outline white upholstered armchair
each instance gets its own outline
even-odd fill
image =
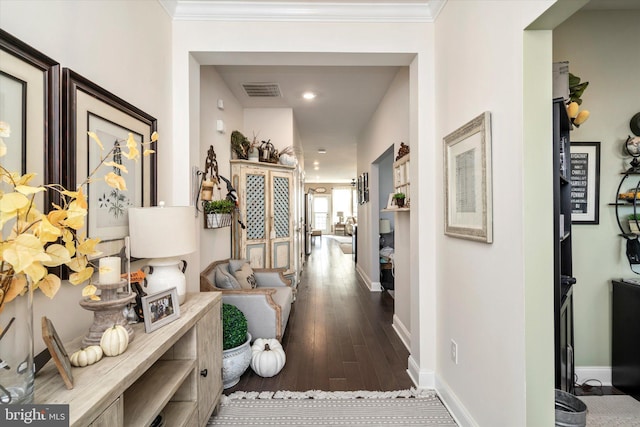
[[[294,296],[294,292],[291,286],[291,281],[283,276],[284,269],[257,269],[253,270],[245,260],[227,260],[212,262],[200,275],[200,291],[218,291],[222,292],[224,303],[235,305],[244,313],[247,319],[248,329],[253,338],[274,338],[281,340],[287,324]]]

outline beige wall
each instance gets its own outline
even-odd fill
[[[629,123],[631,117],[640,110],[640,86],[638,80],[640,61],[638,51],[640,11],[580,11],[553,31],[553,61],[569,60],[570,71],[590,83],[582,97],[582,107],[592,112],[589,120],[571,132],[571,141],[600,142],[601,154],[600,195],[600,219],[598,225],[573,225],[573,271],[577,281],[574,292],[575,356],[579,372],[610,381],[611,347],[611,280],[626,277],[637,277],[630,269],[625,253],[625,241],[619,236],[614,207],[607,204],[614,202],[616,190],[621,178],[620,172],[627,168],[630,159],[622,154],[623,143],[630,134]],[[624,190],[634,186],[636,181],[629,181]],[[631,209],[622,210],[628,214]]]
[[[171,181],[170,168],[172,147],[171,104],[170,81],[171,59],[166,46],[170,46],[171,22],[159,3],[152,1],[129,2],[125,1],[100,1],[82,2],[60,1],[21,1],[3,0],[0,5],[0,27],[60,63],[62,67],[68,67],[158,119],[158,129],[160,136],[158,151],[159,200],[166,200],[170,205],[173,201],[165,190]],[[62,339],[67,340],[86,333],[93,315],[79,307],[81,286],[74,287],[65,282],[59,293],[52,302],[37,293],[34,305],[35,324],[39,326],[40,316],[45,315],[51,319]],[[37,327],[34,342],[36,353],[45,347]]]
[[[450,400],[461,405],[463,414],[467,411],[470,425],[491,426],[527,425],[525,322],[525,271],[523,222],[525,205],[523,163],[524,142],[522,129],[525,121],[523,114],[523,29],[552,2],[449,1],[436,22],[436,58],[437,140],[441,141],[443,137],[484,111],[491,111],[494,238],[492,245],[443,236],[443,189],[437,186],[437,275],[437,370],[441,388]],[[549,327],[536,341],[548,358],[552,353],[553,329]],[[546,409],[538,412],[537,420],[549,420],[552,410],[552,389],[533,390],[548,395]],[[458,344],[458,365],[450,359],[450,343],[453,338]],[[552,306],[537,308],[539,316],[552,316]],[[437,165],[438,182],[442,182],[443,167],[440,160]],[[438,144],[435,158],[443,159],[442,145]],[[548,370],[537,374],[551,379],[554,371]],[[500,396],[495,405],[486,396]],[[549,275],[548,292],[552,293],[552,281]],[[551,198],[546,206],[551,217]]]
[[[387,196],[381,201],[380,196],[377,168],[371,166],[393,145],[394,159],[402,141],[413,149],[413,145],[409,137],[409,100],[410,84],[408,67],[401,67],[397,73],[375,112],[359,138],[358,145],[358,172],[369,172],[370,190],[370,202],[359,207],[358,250],[358,269],[371,282],[380,282],[378,242],[379,230],[380,206],[386,206]],[[411,319],[409,270],[411,261],[409,220],[413,212],[395,213],[395,233],[394,237],[395,249],[395,273],[394,324],[407,344],[410,344]]]
[[[466,425],[526,425],[527,392],[549,394],[545,388],[527,389],[526,357],[530,347],[525,348],[525,324],[526,294],[525,269],[524,208],[528,191],[537,189],[524,187],[523,99],[523,28],[553,1],[490,2],[448,1],[435,24],[393,24],[293,22],[170,22],[156,2],[93,1],[89,2],[3,1],[0,25],[10,32],[157,117],[166,145],[159,148],[161,196],[171,203],[190,202],[191,167],[202,163],[202,150],[209,136],[202,118],[210,106],[201,101],[201,89],[207,87],[194,52],[221,53],[244,52],[249,60],[252,52],[371,53],[412,53],[413,60],[395,65],[409,65],[408,140],[412,150],[412,208],[409,224],[410,240],[411,345],[410,372],[420,386],[435,386]],[[491,246],[447,237],[442,234],[442,137],[484,110],[493,112],[494,242]],[[76,323],[75,329],[65,328],[63,339],[80,334],[87,327],[80,324],[75,295],[67,299],[56,299],[50,310],[54,322]],[[550,354],[549,330],[530,340],[540,354]],[[551,401],[528,420],[530,426],[553,415]],[[451,337],[459,344],[459,365],[453,365],[448,356]],[[359,159],[358,172],[368,171],[370,160]],[[531,315],[550,313],[552,308],[542,304]],[[195,273],[202,268],[197,261],[190,264]],[[375,248],[369,235],[366,247]],[[526,250],[545,249],[536,244]],[[543,378],[552,372],[537,372]]]
[[[243,109],[217,72],[214,67],[209,66],[201,68],[200,79],[200,87],[201,91],[200,102],[200,137],[199,158],[196,164],[203,171],[205,167],[205,161],[209,147],[213,145],[216,155],[220,175],[230,180],[230,135],[234,130],[243,128]],[[197,271],[199,272],[211,262],[231,257],[231,227],[225,227],[217,229],[203,229],[203,214],[199,214],[198,223],[200,239],[200,250],[199,255],[201,268]],[[214,199],[221,199],[226,197],[227,191],[226,183],[221,180],[219,192],[216,188],[214,194]],[[222,134],[216,130],[216,120],[223,120],[226,129]],[[219,99],[223,101],[224,109],[219,109],[217,103]]]
[[[199,98],[199,70],[201,65],[261,64],[266,65],[311,65],[315,53],[322,55],[322,65],[410,65],[411,87],[409,115],[411,126],[409,139],[414,142],[411,155],[433,162],[434,101],[426,95],[433,92],[433,26],[419,23],[408,23],[268,22],[175,21],[173,27],[173,110],[174,138],[190,142],[191,152],[199,143],[197,120],[201,117],[195,99]],[[435,308],[434,288],[435,262],[433,246],[434,217],[428,210],[421,219],[421,188],[425,188],[424,206],[431,210],[435,182],[434,167],[428,167],[422,171],[412,168],[412,191],[416,192],[410,225],[411,235],[417,237],[411,240],[410,284],[425,283],[424,287],[412,289],[411,331],[421,338],[412,340],[412,375],[421,386],[434,386],[435,358],[434,340],[435,334]],[[174,159],[175,177],[189,172],[190,154],[178,153]],[[371,260],[377,251],[369,239],[358,242],[373,251],[367,256]],[[179,187],[183,185],[178,179],[174,188],[176,198],[180,196]],[[268,56],[259,54],[268,51]],[[423,313],[416,311],[419,306]],[[425,147],[421,155],[421,146]]]

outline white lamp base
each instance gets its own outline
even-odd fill
[[[175,287],[178,295],[179,304],[183,304],[186,297],[186,278],[184,274],[186,267],[186,261],[171,257],[173,258],[158,258],[150,259],[146,266],[150,267],[149,272],[145,274],[147,282],[145,291],[149,294],[153,294],[159,292]],[[184,262],[184,266],[182,269],[178,266]]]

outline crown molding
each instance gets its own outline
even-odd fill
[[[336,22],[434,22],[438,14],[447,0],[430,0],[389,2],[336,2],[261,1],[183,0],[158,0],[173,20],[190,21],[279,21]]]

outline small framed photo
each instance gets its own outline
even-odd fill
[[[41,317],[42,331],[42,337],[53,360],[64,382],[67,389],[71,390],[74,386],[74,382],[72,374],[70,360],[61,340],[56,331],[52,322],[45,316]]]
[[[145,327],[145,332],[149,333],[177,319],[180,315],[178,297],[176,288],[175,287],[150,295],[145,296],[141,298]]]
[[[394,193],[390,193],[388,197],[388,202],[386,208],[389,209],[393,209],[397,208],[397,204],[395,199],[394,197]]]

